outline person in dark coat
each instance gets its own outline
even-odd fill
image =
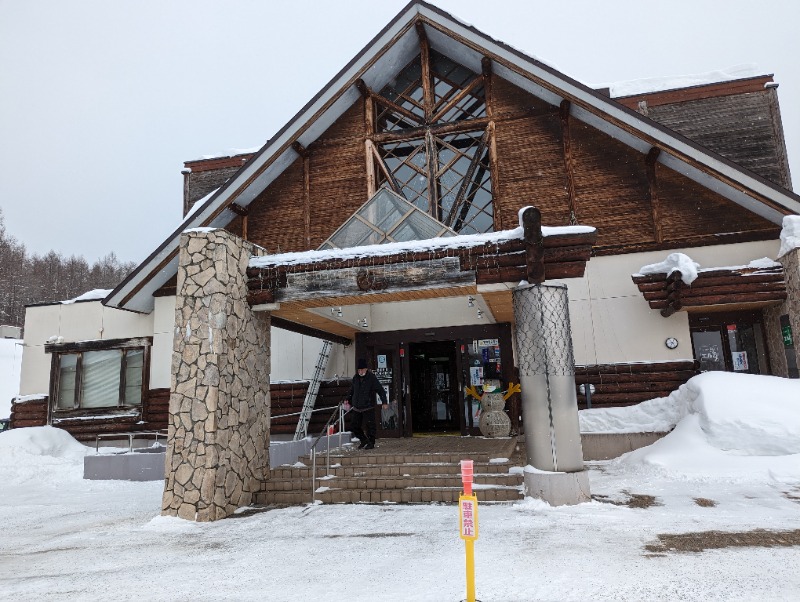
[[[383,404],[388,404],[386,392],[376,376],[368,369],[366,359],[358,359],[357,371],[352,380],[351,390],[347,398],[352,408],[352,418],[351,431],[361,442],[358,449],[374,449],[376,436],[375,393],[379,396]]]

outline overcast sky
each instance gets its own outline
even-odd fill
[[[37,254],[53,249],[66,255],[81,254],[91,261],[113,250],[122,260],[142,260],[175,229],[181,218],[183,161],[260,145],[275,133],[406,5],[406,0],[274,1],[259,0],[0,0],[0,202],[7,230]],[[664,1],[571,1],[435,0],[435,4],[491,36],[550,63],[572,77],[591,85],[654,77],[703,73],[751,63],[760,73],[775,73],[791,167],[796,179],[800,177],[800,9],[797,0]]]

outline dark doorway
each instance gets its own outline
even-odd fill
[[[414,432],[460,432],[459,399],[460,392],[456,360],[456,341],[435,342],[413,343],[409,345],[410,359],[410,380],[411,412]]]
[[[741,372],[755,374],[769,374],[769,365],[760,312],[721,312],[705,314],[690,314],[690,326],[695,359],[699,361],[701,371],[718,371]]]

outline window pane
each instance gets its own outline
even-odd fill
[[[126,365],[125,386],[124,401],[125,405],[140,405],[142,400],[141,397],[142,392],[144,349],[129,349],[126,354]]]
[[[56,406],[60,409],[74,409],[76,373],[78,356],[75,354],[61,354],[59,357],[58,405]]]
[[[119,405],[120,374],[122,350],[89,351],[83,354],[82,369],[82,398],[81,407],[88,408],[110,407]]]

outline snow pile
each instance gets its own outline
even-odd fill
[[[14,339],[0,339],[0,419],[10,418],[11,402],[14,397],[18,395],[20,382],[20,371],[22,355],[22,340]]]
[[[651,399],[632,406],[622,407],[583,410],[579,412],[580,429],[581,433],[628,433],[667,432],[673,429],[682,418],[689,413],[689,397],[681,393],[680,388],[667,397]]]
[[[690,285],[697,277],[698,270],[700,266],[689,257],[682,253],[670,253],[664,262],[646,265],[639,269],[639,274],[644,275],[664,273],[668,275],[676,271],[680,271],[683,283]]]
[[[20,484],[27,481],[46,480],[56,482],[66,479],[82,479],[83,458],[90,450],[76,440],[64,430],[49,426],[12,429],[0,434],[0,480],[5,484]]]
[[[800,248],[800,216],[794,215],[784,216],[782,223],[782,229],[780,237],[781,244],[778,257],[781,257],[793,249]]]
[[[653,414],[669,422],[668,417],[680,417],[671,433],[652,445],[626,454],[615,461],[624,465],[657,467],[672,473],[699,478],[762,478],[800,480],[800,381],[768,376],[709,372],[693,378],[664,400],[652,400]],[[665,408],[670,404],[675,406],[671,412]]]

